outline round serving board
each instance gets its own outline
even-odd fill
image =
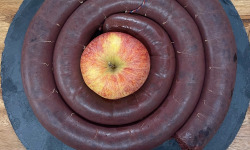
[[[1,72],[2,80],[2,88],[3,98],[8,115],[14,129],[22,144],[28,149],[32,149],[40,150],[38,149],[65,150],[72,149],[61,142],[44,129],[35,116],[31,108],[25,95],[21,78],[20,66],[22,46],[25,34],[29,24],[32,18],[43,2],[45,0],[24,0],[11,25],[8,32],[5,43],[5,49],[2,58],[2,68]],[[241,20],[238,14],[230,0],[220,0],[220,1],[228,16],[232,25],[237,45],[238,55],[237,76],[235,88],[231,105],[228,113],[222,125],[217,133],[209,143],[205,149],[210,150],[215,150],[213,149],[222,150],[227,149],[235,137],[243,122],[248,106],[250,98],[250,53],[250,48],[247,36]],[[157,150],[165,149],[172,150],[180,149],[177,142],[174,140],[170,140],[155,148]]]

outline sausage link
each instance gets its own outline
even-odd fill
[[[32,100],[42,100],[50,97],[51,94],[58,93],[55,83],[53,73],[53,66],[52,64],[54,48],[56,40],[61,29],[68,18],[85,0],[69,0],[66,2],[63,0],[55,0],[57,1],[46,0],[42,5],[32,20],[27,31],[24,41],[23,45],[21,65],[21,71],[22,79],[24,86],[25,93],[26,93],[30,103],[33,108],[39,107],[32,105],[37,103]],[[38,116],[39,116],[38,110],[33,112]]]
[[[202,1],[204,0],[177,0],[180,4],[186,8],[198,25],[202,36],[205,47],[206,65],[206,72],[204,85],[199,102],[192,115],[182,128],[176,133],[176,137],[183,149],[202,149],[211,139],[213,137],[223,121],[227,113],[232,97],[236,76],[236,66],[237,62],[236,45],[231,26],[226,14],[223,9],[218,0]]]
[[[51,69],[40,63],[46,61],[47,65],[52,63],[53,47],[51,42],[40,42],[30,45],[30,41],[42,34],[50,41],[55,41],[59,32],[50,33],[44,31],[53,29],[52,24],[47,24],[43,19],[41,23],[37,23],[42,16],[41,12],[49,10],[41,9],[33,20],[26,36],[22,56],[22,77],[26,93],[33,110],[40,121],[46,129],[63,142],[77,149],[150,149],[162,143],[173,135],[176,131],[185,121],[195,106],[200,93],[203,82],[204,74],[204,59],[203,48],[197,26],[187,12],[174,0],[152,0],[146,2],[144,6],[137,13],[145,15],[154,20],[164,28],[169,34],[174,43],[174,46],[176,50],[177,66],[176,76],[172,87],[168,97],[156,111],[143,120],[137,123],[121,127],[107,127],[93,124],[80,117],[76,114],[65,104],[60,95],[55,89],[56,87]],[[78,25],[71,28],[74,30],[80,26],[88,24],[90,27],[84,30],[78,30],[81,35],[86,37],[84,43],[89,40],[89,33],[93,33],[99,25],[103,22],[104,16],[108,16],[116,13],[134,9],[141,4],[141,0],[133,0],[129,1],[119,0],[88,0],[79,7],[70,17],[64,27],[70,22],[78,21]],[[62,12],[60,11],[56,14],[49,14],[55,16],[54,21],[57,21]],[[32,35],[35,30],[37,34]],[[36,52],[34,55],[34,48],[36,48]]]
[[[81,29],[70,30],[80,22],[78,21],[72,21],[67,23],[61,32],[57,41],[53,59],[55,79],[60,93],[69,106],[80,115],[84,118],[96,123],[108,125],[121,125],[131,123],[142,119],[148,115],[159,106],[166,97],[171,86],[175,71],[175,66],[174,49],[168,36],[162,28],[158,24],[147,18],[142,16],[137,16],[125,14],[117,14],[121,16],[120,20],[120,24],[127,26],[126,30],[133,36],[138,35],[140,40],[146,45],[150,55],[151,69],[147,79],[143,86],[138,91],[131,95],[118,100],[112,101],[102,98],[89,89],[83,80],[79,66],[80,62],[80,58],[82,51],[82,46],[87,44],[86,36],[81,35],[72,37],[72,35],[76,35],[80,31],[90,31],[92,22],[86,24],[81,26]],[[108,17],[105,22],[111,22],[113,17]],[[91,35],[91,33],[86,33],[86,35]],[[68,39],[72,39],[69,43]],[[86,41],[86,43],[82,43],[82,41]],[[89,39],[92,36],[88,36]]]

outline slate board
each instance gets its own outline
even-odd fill
[[[8,115],[14,130],[24,146],[29,150],[70,150],[72,149],[58,140],[45,129],[42,126],[34,115],[24,92],[21,78],[20,67],[22,44],[24,39],[25,33],[32,18],[41,5],[44,0],[24,0],[24,1],[16,15],[9,29],[5,42],[5,47],[2,58],[2,68],[1,72],[2,80],[2,88],[3,98]],[[237,44],[238,56],[237,75],[236,84],[230,109],[223,124],[215,136],[205,148],[207,150],[222,150],[227,149],[235,137],[243,122],[248,106],[250,98],[250,48],[245,29],[238,14],[230,0],[220,0],[220,1],[226,12],[230,20],[233,29]],[[175,140],[171,140],[154,149],[157,150],[161,150],[165,149],[170,150],[178,150],[180,148]]]

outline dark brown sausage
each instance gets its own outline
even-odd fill
[[[59,33],[65,22],[68,18],[85,0],[70,0],[66,2],[63,0],[57,0],[53,1],[49,0],[46,0],[38,11],[34,18],[31,22],[26,34],[26,37],[24,41],[22,54],[21,67],[22,80],[24,85],[24,88],[28,98],[31,105],[35,104],[32,100],[41,100],[38,104],[44,99],[48,98],[52,95],[58,92],[55,83],[53,75],[53,67],[52,62],[55,43]],[[38,116],[39,116],[38,110],[33,112]],[[33,106],[34,109],[40,106]],[[49,102],[54,105],[53,101]]]
[[[206,65],[206,76],[200,100],[191,117],[180,130],[176,133],[176,137],[183,149],[187,148],[192,149],[202,149],[210,140],[214,135],[222,123],[227,112],[230,104],[234,87],[236,75],[236,64],[237,60],[235,39],[227,16],[218,0],[211,0],[207,1],[201,0],[178,0],[182,6],[184,6],[193,17],[197,24],[201,32],[205,47]]]
[[[88,44],[91,33],[86,33],[87,37],[80,34],[76,36],[78,32],[78,28],[73,30],[68,29],[80,24],[77,21],[68,23],[63,29],[60,34],[55,49],[53,62],[54,68],[54,73],[57,85],[61,95],[71,108],[84,118],[97,123],[109,125],[119,125],[131,123],[140,120],[148,115],[159,106],[166,97],[171,86],[175,71],[175,66],[174,49],[168,36],[162,28],[156,23],[142,16],[137,16],[133,17],[133,15],[124,14],[125,16],[120,20],[123,25],[128,27],[126,29],[132,36],[137,35],[135,37],[142,41],[146,45],[150,55],[151,69],[148,77],[145,83],[138,91],[131,95],[115,101],[102,98],[89,89],[83,81],[79,65],[80,65],[80,59],[82,51],[82,45],[86,45]],[[89,31],[90,23],[81,24],[81,31]],[[112,17],[108,17],[106,22],[112,21]],[[72,35],[76,35],[73,38]]]
[[[203,81],[204,73],[204,60],[203,49],[200,36],[196,25],[186,11],[174,0],[152,0],[145,4],[146,5],[136,13],[145,14],[163,26],[165,30],[169,32],[171,39],[174,41],[177,54],[177,68],[176,77],[168,97],[160,107],[151,115],[138,123],[127,126],[115,128],[99,126],[92,124],[76,115],[64,102],[59,94],[55,90],[56,87],[51,69],[47,65],[43,65],[43,61],[50,65],[52,62],[52,43],[37,42],[33,44],[29,44],[31,40],[43,34],[45,38],[42,40],[51,41],[56,40],[57,32],[46,32],[55,26],[47,23],[43,18],[39,24],[40,16],[45,11],[49,11],[44,9],[40,9],[30,26],[25,39],[22,58],[22,77],[26,93],[33,110],[43,126],[59,139],[76,149],[150,149],[162,143],[170,137],[185,121],[194,108],[200,93]],[[83,36],[89,36],[100,24],[104,19],[103,15],[108,16],[115,13],[133,9],[141,4],[141,0],[133,0],[129,1],[119,0],[88,0],[76,10],[68,20],[65,26],[72,21],[76,21],[80,23],[77,27],[85,24],[89,24],[88,28],[85,28],[84,32],[78,31]],[[54,21],[57,21],[61,15],[60,11],[56,14],[50,14],[55,16]],[[32,34],[36,28],[37,34]],[[34,48],[36,48],[36,52],[34,55]],[[55,35],[53,39],[51,35]],[[76,26],[70,29],[75,29]]]

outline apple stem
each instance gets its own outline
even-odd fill
[[[110,62],[108,62],[108,66],[113,70],[116,69],[116,65],[115,65]]]

